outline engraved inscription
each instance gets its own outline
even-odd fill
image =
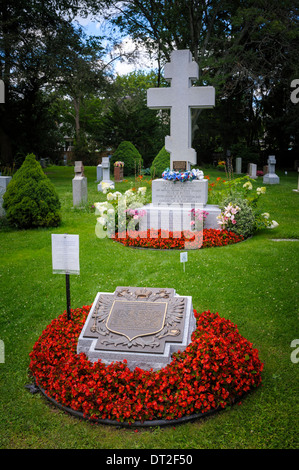
[[[173,161],[173,170],[176,171],[186,171],[187,169],[187,162],[185,161]]]
[[[208,196],[208,180],[196,180],[188,182],[177,182],[161,180],[154,180],[152,187],[152,204],[206,204]]]
[[[92,314],[87,322],[83,338],[97,338],[94,348],[97,351],[135,351],[163,353],[166,341],[178,342],[182,341],[184,327],[186,303],[184,298],[176,297],[173,289],[117,287],[114,294],[101,294]]]
[[[167,307],[167,303],[163,302],[144,302],[124,301],[114,300],[106,325],[109,331],[126,336],[130,341],[136,337],[150,335],[158,333],[163,329],[164,325]]]

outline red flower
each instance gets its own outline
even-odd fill
[[[90,309],[85,306],[80,309],[72,310],[72,321],[67,320],[66,312],[51,323],[43,332],[30,354],[30,370],[36,382],[48,395],[63,405],[82,412],[85,416],[91,418],[114,419],[120,422],[125,421],[129,422],[159,419],[173,419],[197,412],[205,412],[212,409],[220,409],[231,403],[245,392],[260,385],[263,366],[258,357],[258,351],[252,348],[252,344],[240,335],[236,326],[229,321],[209,311],[198,314],[194,309],[194,314],[197,320],[197,327],[192,336],[192,341],[184,351],[174,354],[171,363],[157,372],[147,371],[137,368],[133,372],[128,368],[125,361],[111,364],[106,366],[100,360],[94,363],[90,362],[83,353],[76,354],[77,340]]]

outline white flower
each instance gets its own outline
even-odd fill
[[[266,192],[266,187],[258,187],[257,190],[256,189],[258,195],[263,194]]]
[[[147,188],[145,187],[141,187],[139,188],[138,189],[138,193],[142,195],[146,195],[145,194],[147,190]]]
[[[111,192],[107,194],[107,201],[110,201],[114,199],[114,196]]]
[[[102,217],[97,218],[97,221],[100,225],[105,226],[107,222],[107,219],[105,217],[101,216]]]
[[[253,187],[250,181],[246,182],[243,186],[243,188],[245,188],[251,190],[252,190],[252,186]]]
[[[270,215],[269,213],[263,213],[262,215],[265,219],[269,219]]]
[[[280,225],[276,222],[277,221],[272,220],[271,225],[267,228],[271,229],[275,228]]]
[[[112,216],[115,212],[113,208],[111,208],[107,210],[107,214],[111,215],[112,213]]]
[[[202,170],[194,170],[195,172],[196,178],[199,180],[204,179],[204,174]]]
[[[130,189],[125,192],[125,196],[129,196],[128,197],[133,195],[135,193]]]
[[[96,215],[101,215],[101,217],[106,210],[107,210],[108,206],[107,207],[107,202],[98,203],[100,202],[96,203],[94,203],[94,204],[96,211],[95,210]]]

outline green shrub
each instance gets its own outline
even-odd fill
[[[229,224],[229,230],[233,232],[246,238],[253,235],[255,228],[255,217],[254,212],[252,208],[248,203],[246,199],[239,198],[231,196],[225,199],[220,207],[222,210],[230,204],[238,206],[240,210],[235,216],[236,221],[235,225]]]
[[[143,164],[142,157],[139,152],[136,148],[131,142],[127,141],[121,142],[111,158],[111,164],[112,170],[114,162],[119,161],[124,161],[124,176],[128,176],[137,174],[140,168]]]
[[[20,169],[16,172],[8,186],[6,192],[3,197],[3,207],[6,211],[6,216],[9,224],[20,228],[47,227],[59,225],[61,219],[59,214],[60,204],[59,199],[54,186],[44,173],[34,154],[28,154]]]
[[[151,177],[154,178],[161,178],[163,171],[170,167],[170,153],[166,150],[164,146],[157,155],[153,161],[151,168]]]

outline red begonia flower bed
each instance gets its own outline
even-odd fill
[[[146,231],[116,233],[113,239],[127,246],[158,249],[197,249],[211,247],[218,247],[236,243],[243,241],[244,238],[228,230],[206,229],[197,232],[185,231],[181,235],[181,232],[174,232],[162,230],[161,229],[157,230],[150,229]]]
[[[105,365],[100,361],[93,363],[88,360],[84,353],[76,354],[76,346],[79,335],[90,310],[90,305],[81,308],[72,310],[72,319],[68,321],[66,311],[49,324],[35,344],[30,355],[30,370],[36,384],[47,396],[63,407],[82,413],[82,417],[94,420],[111,420],[116,423],[129,423],[162,420],[166,421],[222,409],[236,401],[247,392],[260,385],[263,365],[251,343],[239,334],[236,326],[230,321],[208,311],[199,314],[194,310],[197,321],[197,328],[192,336],[192,341],[184,351],[174,354],[171,363],[159,371],[147,371],[137,368],[131,372],[124,361]]]

